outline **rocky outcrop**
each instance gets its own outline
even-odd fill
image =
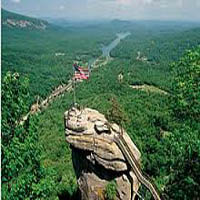
[[[9,19],[3,20],[2,24],[4,25],[13,28],[11,27],[16,27],[24,29],[25,28],[35,29],[44,30],[47,28],[47,22],[45,22],[41,20],[39,21],[38,19],[37,23],[35,22],[34,22],[27,20],[21,20],[13,19],[7,18]]]
[[[37,29],[40,30],[45,30],[49,27],[49,23],[47,21],[40,19],[30,17],[26,16],[11,12],[7,11],[8,10],[1,9],[1,16],[3,28],[7,27],[8,28],[26,29],[31,30]]]
[[[104,199],[104,195],[106,186],[111,180],[115,180],[117,184],[117,200],[135,200],[135,195],[139,187],[139,183],[135,175],[132,171],[128,163],[123,154],[115,142],[114,137],[122,132],[118,125],[109,123],[105,117],[97,111],[88,108],[81,110],[76,108],[72,108],[65,113],[65,127],[66,139],[72,149],[72,158],[74,167],[77,177],[79,188],[81,192],[81,196],[83,200],[90,199],[94,200],[97,199]],[[123,129],[123,137],[133,153],[138,162],[140,161],[140,152]]]

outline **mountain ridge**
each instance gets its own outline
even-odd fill
[[[46,30],[48,28],[49,24],[48,22],[44,20],[31,17],[30,17],[23,15],[8,11],[4,9],[1,9],[2,17],[2,23],[3,27],[13,28],[26,29],[31,29]]]

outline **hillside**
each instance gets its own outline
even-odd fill
[[[136,144],[142,153],[142,164],[143,168],[153,179],[164,194],[168,196],[168,199],[182,199],[184,188],[179,182],[179,178],[182,172],[176,169],[176,164],[179,160],[175,152],[180,148],[175,146],[180,137],[179,133],[188,131],[181,128],[185,122],[180,122],[172,117],[171,103],[170,96],[164,93],[141,90],[135,90],[128,86],[136,82],[140,84],[145,83],[153,85],[171,92],[171,80],[173,77],[171,72],[170,63],[174,61],[171,55],[175,54],[175,59],[180,59],[178,48],[176,48],[163,58],[162,63],[158,64],[143,62],[135,59],[135,55],[130,52],[130,57],[123,57],[129,49],[134,50],[134,48],[142,48],[144,44],[144,40],[149,42],[145,45],[151,45],[150,38],[156,36],[146,32],[142,32],[140,28],[136,34],[132,30],[132,35],[128,37],[114,49],[119,53],[112,61],[104,67],[94,70],[89,81],[79,85],[76,91],[77,99],[78,103],[83,106],[92,108],[97,110],[108,116],[112,108],[113,100],[122,112],[125,119],[125,128],[131,138]],[[46,167],[52,167],[57,171],[57,179],[62,180],[58,182],[57,193],[58,196],[72,196],[76,194],[76,180],[71,159],[71,152],[64,139],[62,127],[63,114],[66,109],[69,109],[73,99],[73,93],[68,93],[63,97],[58,99],[44,112],[40,115],[40,142],[44,149],[43,152],[44,158],[43,162]],[[181,42],[185,42],[189,39],[194,42],[192,47],[195,47],[199,41],[191,28],[190,35],[179,37],[181,33],[174,31],[174,44],[178,46]],[[183,133],[183,142],[178,145],[185,146],[185,140],[193,141],[197,136],[194,132],[194,138]],[[160,34],[161,39],[166,41],[169,49],[172,36],[166,38],[166,34]],[[170,185],[172,181],[180,191],[181,198],[177,198],[178,193],[174,192],[174,187]],[[121,84],[117,78],[121,72],[124,78]],[[159,56],[160,54],[152,48],[152,55]],[[144,199],[150,199],[149,194],[143,192]],[[172,162],[175,172],[170,172],[170,166]],[[188,49],[183,46],[181,54]],[[173,146],[174,154],[171,154],[171,146]],[[184,161],[179,165],[186,165]],[[125,48],[119,50],[122,45]],[[186,158],[182,157],[183,161]]]
[[[49,25],[48,22],[43,20],[30,17],[28,17],[23,15],[17,14],[3,9],[1,10],[2,14],[2,25],[6,27],[12,28],[29,29],[34,29],[43,30],[47,29],[48,25]]]
[[[195,117],[199,107],[195,108],[195,113],[193,122],[187,115],[188,110],[193,113],[189,106],[194,104],[199,96],[197,84],[198,77],[194,76],[193,83],[187,73],[187,65],[193,70],[193,63],[199,63],[199,50],[181,60],[179,64],[181,66],[183,60],[185,76],[189,79],[185,84],[179,76],[180,81],[175,84],[171,80],[177,80],[176,73],[183,71],[172,72],[171,63],[180,59],[186,50],[195,48],[200,43],[199,30],[195,25],[185,26],[181,23],[148,23],[148,27],[145,23],[116,21],[99,25],[79,26],[72,24],[62,29],[48,29],[44,32],[37,28],[31,29],[18,27],[13,29],[11,25],[4,24],[2,32],[2,76],[4,77],[7,71],[19,72],[20,77],[28,77],[30,83],[29,87],[22,81],[19,91],[17,86],[18,72],[4,80],[5,104],[3,110],[7,120],[3,125],[5,131],[10,130],[10,107],[13,114],[20,112],[13,121],[14,125],[30,107],[36,96],[43,98],[47,97],[55,87],[63,83],[67,83],[72,76],[72,64],[77,60],[86,65],[89,60],[99,58],[102,54],[102,46],[108,46],[116,37],[116,33],[128,31],[132,34],[121,40],[120,44],[113,49],[111,53],[112,58],[101,67],[93,69],[89,80],[78,84],[76,90],[77,103],[84,107],[88,107],[97,110],[106,116],[109,121],[119,121],[138,148],[141,153],[141,162],[142,168],[153,180],[159,189],[169,200],[190,199],[198,199],[200,190],[199,173],[199,143],[200,139],[198,134],[199,126]],[[41,157],[36,155],[36,161],[49,171],[48,178],[38,179],[52,184],[45,199],[55,200],[70,199],[77,199],[77,183],[69,144],[65,140],[63,118],[64,112],[69,109],[73,102],[74,92],[68,92],[51,103],[47,109],[37,115],[38,121],[37,130],[29,130],[35,137],[34,141],[42,147]],[[4,195],[13,195],[14,200],[22,190],[24,197],[31,181],[27,180],[28,184],[24,184],[24,175],[20,183],[25,187],[20,190],[15,190],[16,182],[12,181],[12,175],[9,180],[4,179],[3,187],[7,189]],[[30,152],[24,150],[23,145],[19,145],[17,151],[14,139],[13,153],[8,149],[9,159],[5,158],[7,163],[11,165],[16,157],[21,156],[21,151],[25,155]],[[4,20],[10,19],[30,21],[30,23],[37,24],[38,20],[4,11]],[[22,94],[24,99],[29,88],[31,97],[24,109],[20,108],[22,100],[16,96]],[[178,118],[174,113],[175,109],[183,111],[180,105],[187,109],[186,116]],[[150,193],[141,187],[139,192],[145,200],[151,200]],[[173,103],[172,98],[176,96],[176,89],[180,94],[179,96],[186,99]],[[44,183],[35,188],[37,197],[38,190],[48,188]],[[13,90],[11,97],[9,93],[10,88],[8,84],[9,79]],[[10,192],[10,186],[11,182],[14,189]],[[17,130],[16,139],[21,131]],[[191,97],[191,90],[196,96]],[[28,139],[27,144],[27,150],[30,144]],[[123,76],[119,82],[119,75]],[[15,177],[20,177],[17,172]],[[185,95],[181,95],[183,89]],[[25,159],[17,159],[21,162]],[[13,76],[13,80],[8,78]],[[25,91],[23,85],[27,87]]]
[[[17,72],[28,77],[30,81],[30,92],[33,99],[38,95],[43,98],[47,96],[52,90],[60,84],[68,81],[72,72],[72,64],[74,60],[80,60],[84,63],[88,62],[90,59],[95,58],[101,55],[101,44],[108,44],[111,40],[115,38],[115,33],[119,31],[119,27],[110,27],[106,25],[102,25],[98,28],[97,26],[89,27],[87,26],[77,27],[77,24],[71,24],[70,28],[61,28],[55,27],[46,29],[45,33],[39,29],[17,28],[11,28],[5,25],[2,28],[2,73],[4,76],[7,71]],[[4,17],[10,13],[8,12],[4,12]],[[20,17],[11,13],[12,17]],[[25,19],[29,19],[29,17],[25,17]],[[32,20],[39,20],[30,18]]]

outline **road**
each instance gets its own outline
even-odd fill
[[[47,97],[39,104],[39,102],[34,103],[31,107],[31,109],[19,122],[21,125],[27,120],[29,115],[32,114],[34,114],[38,112],[47,108],[50,102],[53,102],[57,97],[62,95],[64,93],[72,90],[72,80],[70,80],[69,79],[68,84],[60,85],[53,91],[52,90],[51,94]],[[93,59],[93,63],[90,64],[95,68],[105,65],[111,60],[110,55],[111,50],[117,46],[120,42],[122,38],[123,39],[129,35],[131,34],[128,32],[125,33],[120,33],[115,35],[117,35],[117,39],[116,39],[110,43],[107,47],[102,48],[102,56],[99,57],[97,59]],[[104,58],[105,56],[105,60],[102,62],[98,64],[98,63],[101,59],[103,55]],[[106,50],[106,55],[104,55],[104,54]]]

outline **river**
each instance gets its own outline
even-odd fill
[[[109,45],[102,48],[102,56],[105,57],[110,57],[110,53],[112,49],[113,49],[119,44],[121,40],[125,38],[131,34],[130,32],[126,32],[124,33],[120,33],[116,34],[117,36],[117,38],[109,44]]]
[[[70,80],[68,84],[63,85],[63,84],[59,86],[53,91],[52,92],[48,97],[39,104],[38,103],[38,102],[33,104],[31,107],[31,110],[21,119],[19,123],[22,124],[27,120],[30,114],[33,114],[38,112],[42,109],[44,109],[48,107],[49,103],[50,102],[54,100],[55,98],[61,94],[62,94],[66,91],[70,91],[72,88],[72,81]],[[125,33],[120,33],[116,34],[117,38],[109,44],[109,45],[102,48],[102,56],[108,58],[110,57],[110,53],[113,48],[114,48],[120,43],[121,39],[123,39],[127,37],[127,36],[131,34],[130,32],[123,32]],[[89,66],[92,66],[94,62],[100,58],[91,58],[89,62]]]
[[[101,50],[102,50],[102,57],[108,57],[106,58],[110,57],[110,53],[112,50],[113,49],[119,44],[121,40],[126,38],[128,36],[132,34],[129,32],[124,32],[122,33],[118,33],[116,34],[117,38],[108,45],[103,47]],[[89,66],[91,66],[94,62],[95,64],[96,59],[97,58],[93,58],[89,60]]]

